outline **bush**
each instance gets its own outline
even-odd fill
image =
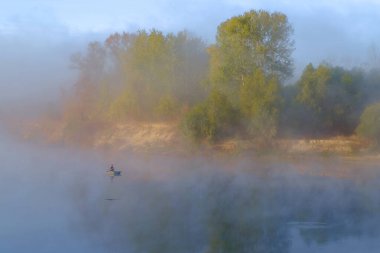
[[[182,123],[182,127],[185,134],[194,140],[200,140],[206,138],[208,135],[209,129],[208,131],[210,124],[208,119],[207,110],[205,104],[199,104],[194,107],[186,114]]]
[[[185,116],[182,124],[185,134],[196,140],[205,139],[212,142],[222,137],[224,137],[232,133],[233,126],[236,124],[236,112],[225,95],[218,90],[214,89],[204,103],[197,105]]]
[[[380,142],[380,103],[376,103],[367,107],[362,114],[360,118],[360,122],[356,130],[356,133],[360,136],[370,139],[374,142],[376,146],[379,146]]]
[[[177,100],[172,96],[171,95],[167,95],[162,97],[161,97],[155,110],[155,111],[157,115],[160,119],[172,119],[178,114],[179,108],[179,104]]]

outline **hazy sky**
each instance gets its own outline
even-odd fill
[[[284,12],[294,28],[295,48],[294,56],[297,69],[295,77],[308,62],[318,63],[325,60],[332,63],[349,67],[358,65],[365,66],[376,61],[380,42],[380,0],[250,0],[195,0],[191,1],[171,0],[109,0],[105,1],[87,0],[14,0],[2,2],[0,10],[0,56],[3,60],[0,64],[0,88],[16,87],[15,93],[20,93],[25,87],[24,83],[30,84],[32,79],[36,82],[34,87],[43,87],[35,91],[44,93],[46,87],[55,87],[60,83],[67,82],[66,73],[70,54],[83,48],[89,40],[103,39],[112,32],[155,28],[168,32],[174,32],[185,29],[201,37],[208,42],[213,42],[218,24],[231,17],[252,9],[261,9]],[[60,81],[52,85],[55,75],[45,76],[47,64],[49,74],[58,71],[63,75]],[[22,77],[30,77],[26,83],[19,80],[20,72],[13,66],[22,66],[24,70]]]
[[[163,30],[175,30],[186,28],[197,30],[201,29],[200,34],[205,29],[210,32],[206,37],[212,37],[217,24],[227,18],[253,8],[282,11],[287,14],[296,27],[306,21],[315,23],[311,28],[318,27],[318,22],[339,26],[344,29],[354,29],[361,28],[367,30],[375,27],[380,11],[380,1],[376,0],[317,0],[257,0],[253,1],[243,0],[195,0],[191,1],[171,0],[145,0],[141,1],[123,0],[109,0],[105,1],[87,0],[15,0],[3,2],[0,12],[0,28],[3,33],[17,33],[21,31],[46,32],[65,32],[75,33],[104,32],[143,28],[156,27]]]

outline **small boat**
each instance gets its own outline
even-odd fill
[[[117,176],[121,176],[121,171],[112,171],[110,170],[107,172],[108,176],[113,177]]]

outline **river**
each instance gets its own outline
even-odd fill
[[[16,141],[7,135],[2,135],[0,146],[1,171],[0,182],[0,252],[50,252],[132,252],[262,252],[285,253],[322,252],[377,252],[380,248],[380,201],[379,188],[380,176],[376,163],[346,163],[334,158],[328,158],[328,167],[325,161],[309,159],[305,162],[282,159],[258,161],[250,157],[238,156],[233,158],[175,157],[160,155],[109,154],[58,147],[46,147]],[[334,176],[324,172],[332,167],[351,166],[350,171],[362,171],[371,175]],[[123,172],[121,177],[109,178],[105,172],[111,162]],[[308,166],[306,170],[300,169],[300,165]]]

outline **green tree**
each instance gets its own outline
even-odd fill
[[[302,103],[310,107],[314,110],[319,113],[323,110],[323,101],[327,94],[328,82],[331,76],[331,68],[325,65],[320,65],[316,70],[312,64],[308,64],[303,72],[301,77],[298,83],[298,92],[297,99]]]
[[[362,79],[361,73],[353,70],[349,71],[339,67],[333,67],[323,64],[315,68],[310,63],[305,69],[300,79],[297,84],[297,101],[306,107],[305,109],[310,111],[309,117],[304,118],[304,127],[309,128],[310,132],[321,134],[351,134],[357,125],[360,109],[363,103],[363,93],[360,86]]]
[[[292,33],[292,28],[288,22],[286,15],[277,12],[271,13],[262,10],[258,11],[252,10],[241,15],[233,17],[219,25],[216,40],[216,44],[209,48],[210,60],[210,80],[213,85],[221,85],[226,92],[233,99],[232,101],[237,103],[236,99],[241,86],[244,84],[246,79],[251,77],[257,69],[261,69],[265,76],[276,76],[280,81],[292,75],[293,63],[291,58],[291,54],[293,50],[293,41],[290,37]]]
[[[151,32],[141,31],[133,34],[125,33],[121,35],[115,34],[109,37],[106,42],[106,46],[111,54],[115,71],[115,75],[120,77],[121,86],[125,89],[131,90],[136,94],[138,103],[142,111],[151,116],[158,110],[156,106],[162,103],[159,101],[169,93],[177,100],[184,104],[193,104],[203,98],[204,90],[201,85],[202,80],[204,80],[207,73],[208,58],[205,44],[199,39],[190,35],[186,32],[180,32],[177,34],[164,34],[156,30],[149,31]]]
[[[259,137],[268,140],[275,136],[277,131],[280,97],[280,86],[276,77],[266,78],[263,71],[261,69],[257,69],[253,75],[246,79],[240,90],[240,107],[249,134],[257,138]]]
[[[108,37],[104,43],[94,42],[90,43],[87,51],[83,54],[75,54],[72,58],[72,65],[78,69],[79,75],[73,90],[73,99],[69,101],[75,104],[76,111],[70,109],[70,113],[79,114],[84,120],[105,119],[122,120],[133,117],[134,118],[145,119],[158,116],[165,120],[174,116],[174,106],[177,110],[182,107],[191,106],[205,98],[205,90],[201,83],[206,79],[208,71],[208,57],[205,43],[197,37],[192,36],[185,31],[174,34],[165,34],[157,30],[146,31],[142,30],[135,33],[117,33]]]
[[[240,109],[244,125],[250,135],[256,137],[263,137],[267,140],[275,136],[277,132],[280,101],[280,85],[282,81],[291,76],[293,68],[293,62],[291,56],[293,49],[292,28],[288,22],[286,15],[277,12],[271,13],[262,10],[258,11],[252,10],[241,15],[233,17],[219,25],[216,40],[216,44],[209,47],[210,63],[209,81],[213,87],[217,87],[226,94],[234,107]]]

